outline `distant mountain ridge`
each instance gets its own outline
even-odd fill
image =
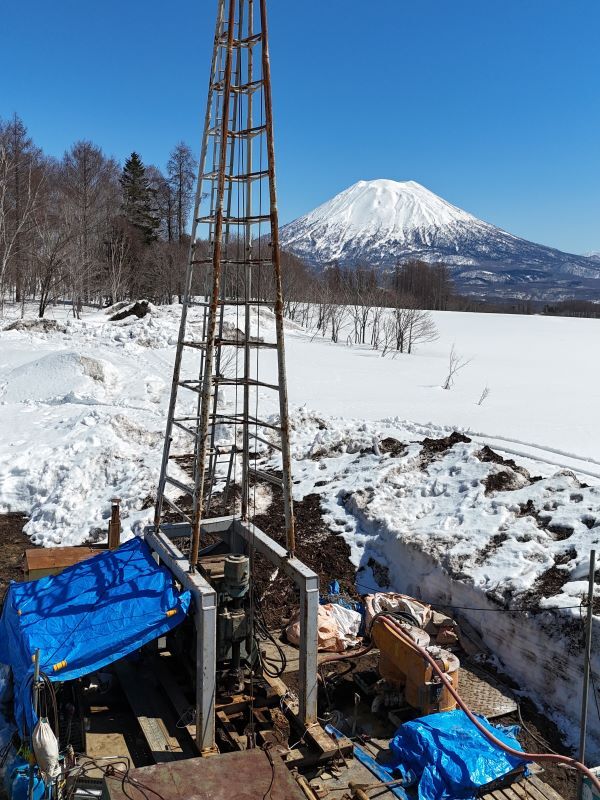
[[[600,262],[598,258],[567,253],[519,238],[451,204],[414,181],[401,182],[379,179],[358,182],[309,213],[282,227],[280,237],[282,246],[317,268],[324,268],[334,263],[349,267],[373,266],[383,271],[409,259],[419,259],[429,262],[443,262],[450,268],[457,287],[466,294],[500,298],[523,297],[545,300],[559,300],[569,297],[600,298]]]

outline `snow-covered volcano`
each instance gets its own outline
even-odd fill
[[[281,231],[281,245],[319,268],[336,262],[344,266],[375,266],[385,270],[411,258],[444,263],[452,269],[455,280],[462,290],[475,294],[492,294],[505,297],[523,295],[549,299],[586,295],[600,295],[600,267],[596,259],[566,253],[519,238],[451,204],[414,181],[401,182],[380,179],[358,182],[311,212],[283,227]]]

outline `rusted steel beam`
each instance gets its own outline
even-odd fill
[[[121,525],[120,514],[120,507],[121,499],[114,497],[111,502],[111,517],[108,529],[108,547],[110,550],[114,550],[118,548],[120,544]]]
[[[227,150],[226,145],[229,122],[229,109],[231,93],[232,58],[235,21],[235,0],[229,0],[227,49],[223,87],[223,108],[216,206],[216,217],[214,233],[213,268],[213,277],[207,329],[207,344],[204,363],[203,388],[201,408],[200,440],[198,450],[196,476],[196,507],[193,519],[192,540],[190,559],[190,569],[195,570],[198,558],[200,531],[204,499],[204,489],[206,474],[206,455],[208,440],[208,431],[212,384],[212,377],[216,332],[217,313],[220,291],[223,224],[223,211],[225,187],[225,175],[227,163]]]
[[[288,395],[285,358],[284,333],[284,309],[282,289],[276,178],[270,62],[268,40],[268,28],[266,0],[260,0],[260,12],[263,42],[262,49],[262,59],[264,86],[264,97],[269,180],[272,258],[274,267],[276,336],[278,346],[277,355],[280,390],[279,395],[283,477],[283,494],[287,549],[290,556],[295,554],[295,522],[293,509],[289,431]]]
[[[217,66],[218,43],[221,37],[221,31],[223,20],[224,0],[218,0],[217,13],[214,36],[214,43],[209,83],[208,98],[205,116],[201,150],[198,168],[198,177],[194,203],[193,221],[189,247],[188,264],[185,280],[182,309],[174,367],[161,466],[161,470],[155,507],[154,522],[156,527],[160,524],[168,463],[172,438],[172,430],[177,400],[178,385],[180,377],[188,308],[191,303],[192,291],[194,256],[196,245],[198,218],[202,194],[202,177],[205,171],[208,148],[208,138],[207,133],[210,127],[212,102],[215,89],[215,81]]]

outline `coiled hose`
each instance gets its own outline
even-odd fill
[[[381,622],[394,632],[407,644],[418,651],[429,664],[464,712],[481,733],[493,744],[511,756],[521,759],[525,758],[538,763],[557,763],[573,768],[589,778],[596,790],[600,793],[600,780],[583,764],[573,758],[556,754],[544,753],[529,753],[512,748],[501,741],[482,725],[464,702],[446,675],[426,649],[416,644],[392,617],[382,614]]]

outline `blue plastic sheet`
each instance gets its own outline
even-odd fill
[[[470,800],[476,796],[477,789],[526,764],[526,760],[510,756],[493,744],[479,731],[462,710],[457,710],[429,715],[403,724],[390,743],[396,766],[414,772],[418,780],[418,800]],[[510,733],[489,723],[484,717],[478,716],[479,721],[501,741],[513,748],[521,750],[519,743]]]
[[[168,570],[157,565],[146,543],[141,538],[134,538],[113,551],[106,551],[64,570],[61,574],[23,583],[11,583],[5,599],[0,625],[0,661],[11,666],[15,685],[15,717],[21,733],[32,730],[35,722],[31,699],[34,653],[40,649],[40,668],[53,681],[71,680],[106,666],[162,635],[182,622],[190,605],[190,593],[178,591]]]

